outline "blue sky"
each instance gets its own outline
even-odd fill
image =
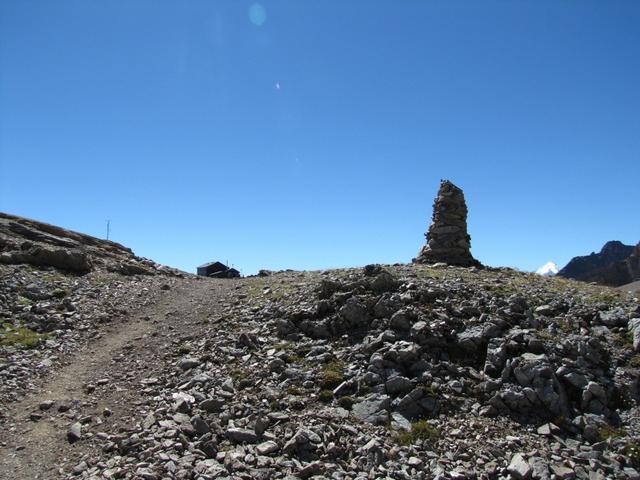
[[[640,161],[640,3],[636,0],[388,0],[365,1],[117,0],[0,0],[0,209],[102,237],[110,218],[112,238],[159,262],[189,270],[209,260],[228,260],[248,275],[262,268],[312,269],[410,261],[423,242],[440,178],[449,178],[466,192],[473,254],[484,263],[532,270],[551,259],[563,266],[572,256],[598,250],[608,239],[639,242],[638,199]]]

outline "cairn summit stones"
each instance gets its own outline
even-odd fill
[[[451,265],[467,267],[474,266],[478,267],[482,265],[470,254],[470,236],[467,232],[467,208],[463,192],[461,189],[448,180],[442,180],[438,193],[434,202],[432,222],[426,235],[427,243],[421,249],[418,256],[413,261],[417,263],[438,263],[442,262]]]

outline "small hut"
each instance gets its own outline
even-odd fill
[[[218,261],[214,262],[210,262],[197,267],[197,275],[202,276],[216,278],[236,278],[240,277],[240,272],[234,268],[231,268],[221,262]]]

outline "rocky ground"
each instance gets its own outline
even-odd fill
[[[41,263],[42,253],[25,264],[15,248],[32,252],[34,247],[6,234],[10,260],[0,267],[0,479],[32,478],[137,479],[293,479],[568,478],[595,479],[640,477],[639,391],[640,303],[633,293],[509,270],[450,267],[443,265],[394,265],[312,272],[265,272],[259,277],[231,280],[201,279],[162,268],[128,253],[109,258],[99,246],[85,251],[90,269],[83,273]],[[122,264],[143,265],[144,273],[119,268]]]
[[[193,278],[136,276],[104,283],[121,296],[101,297],[101,306],[129,305],[114,321],[90,323],[87,336],[71,327],[30,347],[3,346],[3,371],[11,370],[18,389],[3,397],[2,478],[470,478],[635,478],[638,460],[637,378],[640,359],[634,348],[634,318],[640,316],[637,299],[616,290],[511,271],[419,265],[400,265],[319,272],[284,272],[240,280],[198,280]],[[55,342],[60,363],[35,364],[50,356]],[[31,364],[51,377],[33,380]],[[14,366],[24,358],[25,376]],[[66,281],[90,282],[91,275]],[[26,391],[20,379],[27,379],[33,386]],[[28,271],[39,278],[52,272]],[[7,295],[25,310],[24,301]]]

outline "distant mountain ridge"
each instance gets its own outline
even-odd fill
[[[599,253],[591,253],[590,255],[574,257],[567,265],[558,272],[558,276],[582,281],[598,283],[611,286],[620,286],[640,279],[640,242],[637,246],[626,245],[619,241],[609,241],[603,247]]]

